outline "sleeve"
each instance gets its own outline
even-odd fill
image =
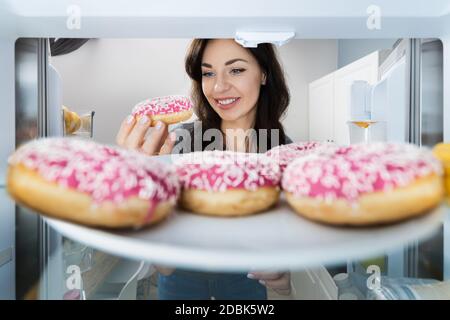
[[[174,146],[172,150],[172,154],[181,154],[190,152],[191,150],[193,135],[195,122],[188,122],[190,123],[185,123],[174,126],[170,131],[176,133],[176,141]]]

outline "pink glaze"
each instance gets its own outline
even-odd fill
[[[183,156],[175,162],[177,171],[182,187],[189,189],[195,189],[216,192],[222,192],[233,189],[244,189],[253,191],[260,187],[278,187],[281,176],[280,169],[276,162],[263,154],[247,153],[240,153],[229,151],[216,151],[194,152]]]
[[[146,100],[139,103],[133,108],[132,115],[134,116],[168,114],[176,113],[184,111],[192,110],[192,102],[188,97],[184,96],[174,96],[170,96],[158,97]]]
[[[327,143],[315,142],[296,142],[288,144],[277,146],[273,148],[266,152],[265,154],[278,162],[282,171],[282,172],[286,169],[287,165],[297,158],[304,156],[312,152],[317,152],[324,151],[329,149],[331,150],[336,148],[336,145]]]
[[[356,201],[360,195],[379,191],[388,192],[398,187],[406,186],[418,178],[435,174],[442,175],[442,168],[440,162],[435,158],[430,151],[410,144],[375,143],[373,144],[361,144],[338,148],[334,153],[315,153],[298,159],[289,164],[284,173],[282,180],[282,188],[298,197],[310,197],[325,200],[344,199],[348,201]]]
[[[98,144],[94,142],[73,138],[47,138],[33,141],[19,148],[7,161],[12,165],[21,164],[30,169],[37,171],[44,180],[56,183],[63,188],[72,189],[89,195],[95,204],[99,204],[105,201],[111,201],[118,205],[125,200],[131,197],[137,197],[150,202],[148,219],[150,219],[156,205],[164,200],[175,203],[179,192],[179,183],[173,169],[163,163],[137,152]]]

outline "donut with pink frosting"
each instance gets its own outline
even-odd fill
[[[230,151],[216,151],[193,152],[182,156],[175,161],[176,171],[180,181],[182,190],[180,201],[181,206],[193,212],[209,215],[232,216],[238,216],[247,215],[263,211],[271,207],[277,202],[279,195],[279,186],[281,174],[278,164],[272,159],[263,154],[249,153],[242,153]]]
[[[282,179],[282,187],[286,192],[286,198],[295,211],[305,217],[325,223],[351,225],[366,225],[392,222],[423,214],[440,203],[443,193],[441,164],[432,154],[429,150],[409,144],[381,143],[359,144],[337,148],[333,153],[313,153],[295,160],[287,166]]]
[[[273,148],[267,151],[266,155],[277,161],[279,164],[282,172],[284,171],[288,164],[297,158],[304,156],[312,152],[323,152],[327,150],[331,150],[337,146],[329,143],[324,143],[312,141],[311,142],[296,142],[284,145],[280,145]]]
[[[93,226],[108,227],[140,227],[160,221],[169,214],[176,203],[180,187],[173,168],[168,165],[137,152],[103,145],[90,141],[71,138],[47,138],[33,141],[21,146],[10,156],[7,180],[8,192],[17,202],[49,216]]]
[[[132,110],[132,116],[139,120],[143,116],[149,117],[151,121],[151,125],[155,125],[157,121],[161,121],[167,124],[173,124],[187,120],[193,115],[193,106],[189,97],[181,95],[170,95],[168,96],[156,97],[139,102]]]

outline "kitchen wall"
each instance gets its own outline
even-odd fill
[[[122,120],[131,110],[136,103],[149,97],[173,94],[189,94],[190,81],[184,70],[184,58],[189,40],[181,39],[93,39],[76,51],[62,56],[52,57],[51,62],[61,75],[63,86],[63,103],[75,111],[95,110],[95,140],[105,143],[114,143],[116,133]],[[284,67],[291,94],[291,103],[286,116],[283,121],[289,136],[294,140],[308,140],[308,126],[307,89],[308,83],[336,69],[337,65],[338,49],[337,40],[294,40],[279,49],[279,56]]]
[[[284,67],[291,94],[291,102],[286,116],[283,122],[286,128],[287,133],[294,141],[301,140],[309,140],[309,134],[308,94],[308,87],[309,83],[337,69],[337,40],[295,40],[279,48],[280,57]]]

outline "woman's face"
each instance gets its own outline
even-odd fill
[[[260,91],[260,87],[265,81],[265,77],[257,61],[250,52],[231,39],[218,39],[209,41],[205,49],[202,60],[202,90],[212,108],[218,113],[222,120],[229,121],[247,120],[249,124],[253,123],[256,112],[256,105]]]

